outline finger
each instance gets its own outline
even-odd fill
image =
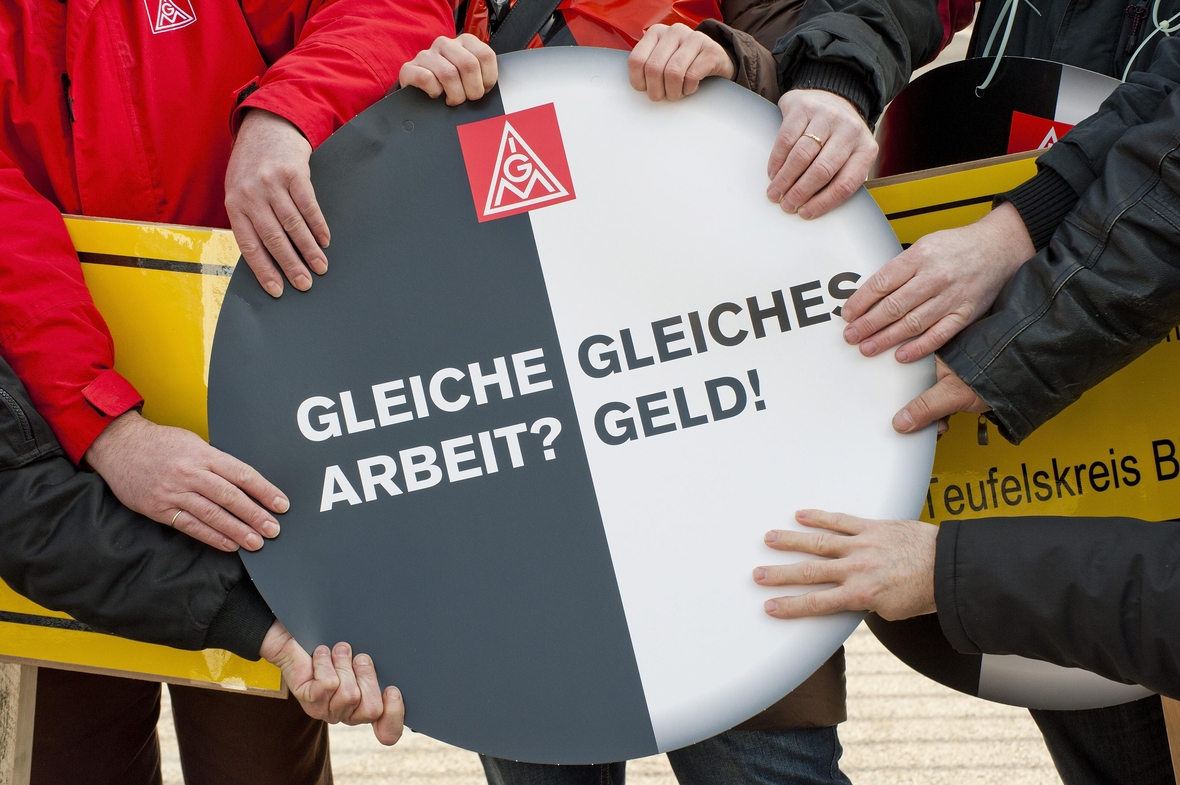
[[[490,90],[496,83],[498,79],[498,62],[494,50],[488,45],[473,35],[464,33],[457,40],[478,59],[479,64],[485,90]]]
[[[360,702],[348,720],[348,724],[362,724],[375,722],[380,718],[383,710],[382,692],[378,682],[373,660],[366,654],[360,654],[353,659],[353,669],[360,694]]]
[[[301,174],[291,181],[289,192],[294,204],[301,214],[307,227],[310,231],[319,247],[327,248],[330,241],[330,231],[319,205],[309,176]],[[316,271],[322,274],[326,271],[327,263],[326,256],[319,254],[323,259],[323,269]]]
[[[827,138],[812,129],[810,124],[808,131],[825,140],[807,167],[802,172],[796,181],[786,192],[782,202],[784,209],[790,212],[797,212],[799,208],[833,180],[847,162],[853,151],[852,144],[853,140],[845,130],[839,130]],[[815,140],[805,136],[806,141],[818,145]]]
[[[258,505],[239,489],[219,475],[212,472],[202,472],[193,479],[193,489],[222,510],[224,514],[264,537],[272,538],[278,535],[280,528],[274,517]],[[217,525],[212,521],[204,519],[212,525]],[[258,539],[257,544],[260,548],[262,543]]]
[[[175,515],[175,522],[171,527],[197,540],[225,552],[233,552],[239,549],[239,545],[221,532],[208,525],[187,511],[181,511],[180,515]]]
[[[312,286],[312,280],[307,268],[291,244],[287,233],[268,202],[254,210],[250,216],[255,230],[267,251],[295,288],[304,292]]]
[[[464,100],[477,100],[483,97],[485,89],[480,60],[463,43],[455,39],[447,39],[440,47],[444,57],[453,64],[458,71],[464,94]]]
[[[793,110],[784,113],[784,118],[777,135],[768,162],[767,177],[772,180],[781,170],[794,144],[806,129],[808,118],[804,112]],[[781,201],[781,191],[776,198],[772,197],[772,201]]]
[[[856,610],[865,610],[855,606],[850,593],[842,586],[837,588],[811,592],[793,597],[781,597],[767,601],[764,606],[766,613],[776,618],[785,619],[825,615],[841,611]]]
[[[242,547],[252,552],[261,548],[264,540],[253,528],[229,513],[217,503],[199,492],[191,492],[182,497],[185,508],[206,525],[220,532]]]
[[[914,340],[902,345],[894,355],[899,362],[906,363],[914,362],[927,356],[944,345],[968,324],[968,319],[956,312],[941,318]]]
[[[274,262],[254,228],[253,222],[243,213],[236,211],[229,211],[231,229],[238,243],[241,254],[264,290],[274,298],[281,296],[283,289],[283,279]]]
[[[915,279],[916,266],[904,252],[871,277],[847,302],[845,309],[849,308],[857,294],[865,293],[856,304],[858,311],[865,308],[866,302],[873,304],[844,329],[843,336],[847,343],[856,345],[903,317],[911,308],[938,294]]]
[[[820,153],[822,148],[817,141],[803,134],[804,132],[815,133],[804,126],[791,142],[782,166],[773,176],[767,192],[770,200],[785,204],[785,196]]]
[[[847,535],[855,535],[861,533],[866,527],[867,523],[866,519],[842,513],[811,509],[803,509],[796,512],[795,518],[800,524],[814,528],[821,528]]]
[[[898,412],[893,419],[893,428],[901,433],[910,433],[924,428],[938,420],[960,411],[966,411],[974,402],[975,396],[965,385],[959,386],[953,381],[948,381],[949,377],[944,377]]]
[[[905,311],[901,317],[878,332],[860,342],[860,352],[867,357],[873,356],[916,336],[921,336],[932,325],[947,315],[943,300],[937,297],[926,299],[926,287],[911,284],[885,299],[879,307],[883,308],[895,299]]]
[[[383,692],[383,709],[381,717],[373,724],[374,733],[378,741],[384,745],[390,746],[396,743],[403,734],[404,724],[404,704],[400,691],[395,687],[391,686]]]
[[[660,39],[667,26],[661,24],[657,24],[648,29],[641,40],[637,43],[628,58],[628,72],[630,84],[634,90],[641,91],[647,91],[646,66],[647,61]]]
[[[840,583],[847,577],[848,571],[845,560],[808,559],[794,564],[766,566],[757,567],[752,573],[756,583],[771,586],[808,585]]]
[[[803,553],[819,556],[835,558],[847,555],[847,545],[848,537],[827,532],[799,532],[791,530],[773,530],[765,536],[766,545],[776,550]]]
[[[870,149],[856,149],[834,178],[814,196],[799,206],[799,215],[808,220],[821,216],[848,200],[865,183],[869,171],[878,154],[875,142]]]
[[[431,70],[415,62],[411,61],[403,65],[399,75],[399,82],[403,87],[412,86],[424,91],[431,99],[440,97],[445,92],[442,84]]]
[[[320,244],[313,235],[306,222],[303,214],[295,202],[288,188],[273,194],[270,201],[271,207],[291,242],[297,250],[303,261],[315,273],[321,275],[327,271],[327,260]],[[310,189],[310,179],[307,185]],[[314,194],[311,200],[314,204]]]
[[[415,59],[421,66],[430,70],[441,85],[446,96],[445,100],[447,104],[453,106],[466,102],[466,91],[459,69],[441,53],[432,49],[421,52]]]
[[[944,434],[949,430],[949,422],[946,418],[942,418],[937,421],[937,436],[940,437]]]
[[[669,61],[678,49],[681,43],[680,37],[670,30],[661,37],[645,64],[645,75],[648,97],[654,101],[660,101],[667,97],[666,84],[668,78],[667,69]]]
[[[331,656],[333,667],[339,681],[339,685],[329,701],[329,713],[333,721],[347,721],[360,704],[361,696],[360,689],[357,683],[352,663],[352,648],[346,643],[340,642],[333,647]]]
[[[320,645],[316,648],[312,655],[312,680],[301,687],[300,691],[304,696],[301,703],[308,714],[316,719],[329,719],[329,703],[339,686],[339,677],[333,666],[331,653],[327,646]]]
[[[230,483],[244,491],[272,511],[280,514],[286,512],[290,506],[289,499],[279,488],[270,482],[251,466],[224,452],[209,447],[213,454],[210,458],[210,467],[219,475]]]
[[[664,70],[664,82],[665,94],[669,100],[678,100],[688,93],[693,92],[697,89],[697,85],[693,85],[690,91],[688,83],[688,73],[702,50],[702,44],[700,39],[690,35],[688,38],[680,42],[678,47],[670,56]]]
[[[910,247],[889,261],[858,288],[848,299],[842,307],[841,317],[850,325],[844,329],[844,339],[851,344],[855,344],[879,328],[870,323],[857,323],[881,299],[899,288],[912,278],[918,266],[916,256]]]

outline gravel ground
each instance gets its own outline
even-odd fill
[[[856,785],[896,785],[904,783],[930,785],[1060,785],[1038,731],[1025,710],[986,702],[949,690],[917,674],[888,653],[862,625],[847,642],[848,667],[849,719],[839,731],[846,750],[842,767]],[[336,785],[482,785],[485,781],[476,755],[409,732],[397,746],[385,749],[375,741],[367,727],[333,726],[331,733],[332,756]],[[627,772],[631,785],[674,785],[675,781],[664,755],[633,761]],[[166,692],[160,727],[165,785],[183,785]]]

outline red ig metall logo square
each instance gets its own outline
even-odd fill
[[[462,125],[457,128],[478,220],[483,222],[526,212],[540,207],[576,199],[554,105],[550,103],[502,116]]]

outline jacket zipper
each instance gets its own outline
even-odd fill
[[[16,399],[5,390],[0,387],[0,399],[14,415],[20,424],[26,442],[30,442],[34,441],[34,434],[30,423],[25,413]]]
[[[68,119],[72,125],[75,121],[75,117],[73,109],[73,99],[71,95],[71,81],[67,73],[61,74],[61,80]]]

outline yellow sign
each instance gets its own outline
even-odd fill
[[[81,259],[86,281],[111,330],[116,348],[116,367],[145,395],[144,415],[157,422],[187,428],[207,438],[206,404],[208,362],[217,317],[239,251],[229,231],[66,217],[66,224]],[[33,604],[0,582],[0,659],[139,678],[279,695],[284,694],[278,669],[264,661],[251,662],[221,650],[193,652],[137,642],[95,632],[61,614]]]
[[[939,441],[923,519],[934,522],[950,518],[1024,515],[1125,516],[1156,520],[1180,517],[1180,421],[1174,414],[1174,392],[1180,384],[1180,330],[1176,330],[1161,344],[1096,387],[1016,447],[1000,437],[992,427],[988,445],[979,444],[975,415],[961,414],[950,418],[950,431]],[[911,244],[924,234],[973,222],[989,210],[993,195],[1010,189],[1035,174],[1035,152],[884,179],[867,184],[903,244]]]
[[[994,434],[987,446],[978,445],[976,419],[969,414],[952,417],[950,431],[939,443],[923,518],[934,521],[962,516],[1046,514],[1081,515],[1127,515],[1156,520],[1180,516],[1180,420],[1171,416],[1169,398],[1180,381],[1180,332],[1092,391],[1016,448]],[[154,421],[187,428],[207,438],[206,402],[209,358],[218,314],[239,252],[228,231],[67,217],[66,222],[81,259],[87,283],[115,338],[116,366],[145,396],[144,414]],[[253,664],[222,651],[186,652],[130,641],[90,631],[67,617],[32,604],[0,583],[0,658],[174,682],[274,692],[281,690],[278,670],[263,662]],[[1036,172],[1032,154],[1018,155],[879,180],[867,184],[903,244],[909,245],[927,232],[969,224],[989,211],[993,195],[1015,187]]]

